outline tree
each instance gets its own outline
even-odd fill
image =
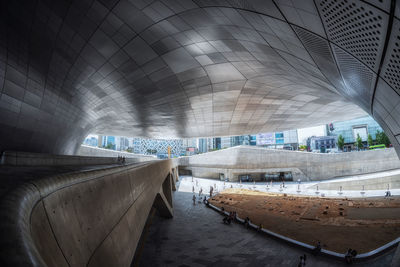
[[[342,150],[343,150],[344,144],[344,139],[342,135],[339,135],[338,137],[337,144],[339,149]]]
[[[373,144],[373,140],[371,134],[368,134],[368,140],[367,138],[368,146],[372,146]]]
[[[355,145],[359,150],[363,148],[363,145],[362,140],[359,134],[357,134],[356,142]]]
[[[301,151],[307,150],[307,146],[305,145],[300,145],[299,148],[299,150],[303,150]]]
[[[105,147],[107,149],[113,149],[114,147],[112,143],[108,143]]]
[[[385,133],[378,130],[376,134],[376,138],[377,144],[384,144],[388,148],[391,143],[389,139]]]

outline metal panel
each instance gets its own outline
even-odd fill
[[[335,57],[345,83],[345,91],[344,93],[356,103],[362,106],[366,110],[370,110],[374,86],[375,84],[376,74],[373,72],[362,63],[348,53],[336,46],[332,45]]]
[[[318,0],[316,3],[322,18],[329,40],[342,48],[375,71],[378,70],[386,35],[386,30],[389,18],[388,14],[359,1],[352,1]]]

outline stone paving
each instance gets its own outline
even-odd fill
[[[235,223],[228,225],[223,224],[221,215],[202,204],[193,205],[191,192],[187,193],[184,185],[178,182],[178,189],[174,194],[174,219],[165,219],[154,215],[146,237],[138,263],[139,266],[231,266],[298,266],[300,255],[307,254],[307,266],[346,266],[343,261],[322,256],[315,257],[308,251],[252,230],[245,229],[242,225]],[[353,266],[389,266],[393,256],[394,249],[375,259],[354,264]],[[203,194],[207,191],[203,187]]]

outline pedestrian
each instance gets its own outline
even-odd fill
[[[351,264],[353,263],[353,259],[356,257],[357,253],[357,251],[350,248],[349,248],[345,256],[345,259],[346,263]]]
[[[212,197],[213,191],[213,187],[211,185],[210,187],[210,197]]]
[[[194,193],[192,200],[193,200],[193,205],[195,205],[196,197]]]
[[[298,266],[299,267],[303,267],[303,256],[300,256],[300,260]]]
[[[247,229],[249,226],[250,221],[249,217],[246,217],[244,221],[244,225]]]
[[[196,192],[195,191],[195,189],[193,185],[192,187],[192,193]]]
[[[200,188],[199,192],[199,196],[201,196],[202,192],[202,188]]]
[[[314,249],[313,250],[314,255],[316,255],[320,253],[321,251],[321,244],[319,240],[318,242]]]

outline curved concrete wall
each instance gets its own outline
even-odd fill
[[[171,159],[149,163],[144,163],[140,165],[131,165],[79,173],[60,175],[54,177],[32,181],[20,187],[5,198],[0,203],[0,228],[2,232],[0,262],[2,266],[129,266],[131,262],[140,236],[153,202],[165,216],[172,216],[172,212],[170,191],[178,174]]]
[[[94,147],[89,146],[81,145],[76,154],[76,155],[80,156],[93,157],[115,157],[122,156],[128,158],[133,158],[137,160],[138,161],[142,161],[157,160],[157,156],[146,155],[136,154],[125,152],[117,151],[106,149]]]
[[[24,152],[10,151],[6,151],[1,155],[0,162],[1,165],[22,166],[77,166],[100,165],[109,165],[118,163],[118,156],[98,157],[77,156],[57,155],[36,153]],[[125,161],[127,163],[132,163],[144,161],[149,161],[155,158],[126,158]]]
[[[400,168],[400,161],[394,149],[393,148],[370,151],[328,154],[280,150],[272,150],[259,147],[243,146],[239,146],[231,148],[194,156],[181,158],[179,164],[183,168],[192,170],[193,176],[202,177],[210,177],[203,174],[217,172],[225,173],[225,177],[230,177],[232,173],[237,173],[239,169],[242,171],[257,169],[276,171],[280,169],[300,169],[298,179],[323,180],[343,176],[375,172],[393,169]]]

